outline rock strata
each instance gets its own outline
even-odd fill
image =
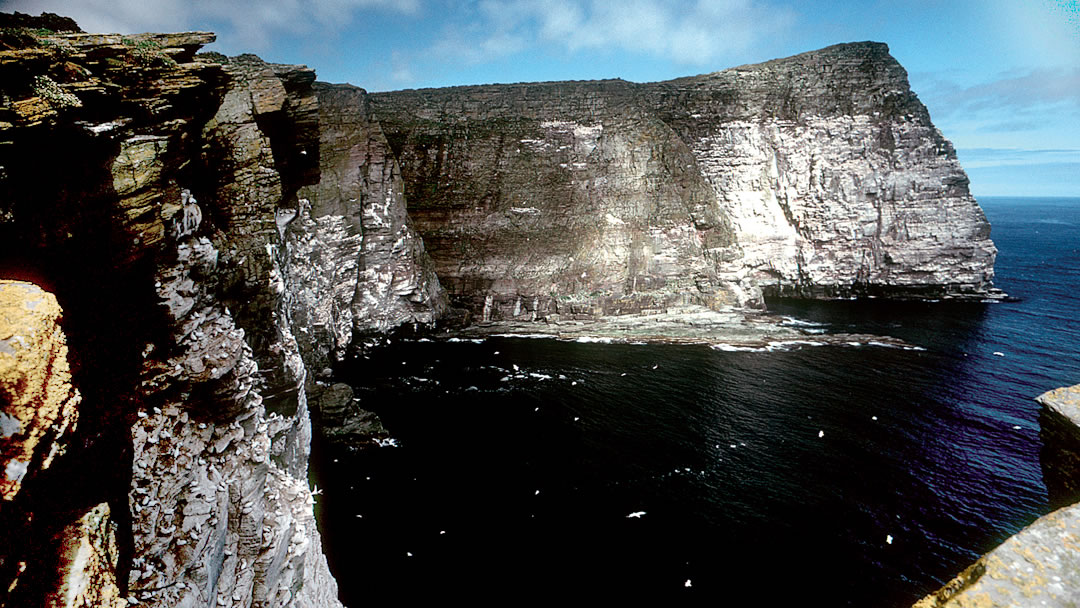
[[[905,72],[881,43],[853,43],[707,75],[642,85],[619,81],[516,84],[372,94],[371,105],[402,167],[409,212],[453,301],[481,320],[586,318],[694,303],[711,307],[760,305],[764,294],[830,297],[873,295],[916,297],[986,297],[991,291],[995,253],[986,219],[967,189],[968,182],[951,145],[931,123],[928,113],[909,87]]]
[[[302,189],[297,219],[289,224],[288,235],[292,269],[305,277],[293,283],[297,288],[292,293],[294,321],[301,329],[301,343],[308,343],[323,366],[341,360],[356,336],[382,335],[403,325],[430,326],[447,311],[447,300],[421,239],[413,228],[406,210],[401,172],[378,123],[371,118],[367,92],[354,86],[317,83],[314,90],[318,99],[320,133],[319,150],[320,182]]]
[[[297,210],[296,190],[318,180],[318,114],[311,69],[265,63],[251,55],[232,59],[195,54],[213,35],[199,32],[132,36],[32,32],[15,38],[24,44],[0,52],[0,168],[0,270],[6,276],[30,278],[50,287],[63,307],[73,361],[73,383],[83,393],[74,448],[32,487],[37,508],[28,531],[0,547],[2,605],[37,605],[47,596],[64,605],[111,605],[112,599],[157,606],[336,606],[337,588],[321,551],[306,477],[311,430],[305,390],[307,367],[292,328],[287,293],[294,279],[280,220]],[[16,582],[18,554],[42,555],[46,541],[71,550],[51,552],[57,559],[114,576],[89,587],[71,578],[57,596],[43,579]],[[107,556],[80,548],[105,519],[114,522],[117,549]]]

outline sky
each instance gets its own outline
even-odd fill
[[[842,42],[873,40],[888,43],[893,56],[907,69],[912,88],[928,107],[935,125],[954,143],[976,196],[1080,196],[1080,0],[918,0],[830,2],[826,0],[85,0],[0,0],[0,11],[53,12],[74,17],[85,31],[127,33],[194,30],[215,31],[219,40],[206,48],[230,55],[251,51],[272,62],[305,64],[315,69],[320,80],[352,83],[371,91],[491,83],[616,78],[645,83],[703,73],[795,54]]]

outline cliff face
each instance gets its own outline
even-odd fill
[[[1080,500],[1080,429],[1080,385],[1051,390],[1036,398],[1043,407],[1040,412],[1040,435],[1043,445],[1040,457],[1044,481],[1047,487],[1048,501],[1052,509],[1072,505]]]
[[[593,315],[633,311],[681,301],[713,305],[758,305],[764,293],[821,297],[858,295],[983,296],[991,286],[995,249],[989,238],[989,224],[967,189],[968,182],[949,143],[931,123],[927,111],[910,90],[904,71],[881,43],[855,43],[697,77],[640,85],[618,81],[504,85],[372,94],[372,107],[401,163],[409,209],[444,285],[456,302],[483,318],[530,318],[555,314]]]
[[[330,384],[327,369],[357,346],[401,326],[431,325],[449,312],[448,295],[475,320],[586,318],[697,304],[718,308],[759,305],[765,292],[821,296],[867,293],[982,296],[992,280],[993,245],[949,144],[941,138],[883,44],[855,44],[689,79],[645,85],[617,81],[476,87],[369,95],[354,86],[318,84],[307,67],[267,64],[254,56],[195,55],[212,33],[124,36],[3,29],[0,33],[0,276],[32,282],[0,287],[0,306],[42,316],[21,325],[4,311],[0,348],[5,400],[0,422],[4,474],[0,482],[0,605],[120,605],[133,600],[156,606],[335,606],[337,591],[320,548],[306,476],[311,436],[309,393],[333,435],[384,434],[377,421],[354,408],[348,386]],[[70,348],[70,380],[63,369],[63,333]],[[49,365],[45,371],[23,365],[28,357]]]
[[[316,83],[314,91],[318,99],[320,134],[318,156],[322,179],[300,191],[299,218],[290,224],[287,236],[293,272],[300,277],[291,293],[295,306],[294,322],[301,327],[301,343],[312,342],[317,358],[325,364],[342,358],[355,337],[380,335],[404,324],[432,325],[447,309],[446,297],[425,250],[424,243],[413,229],[406,211],[401,174],[380,127],[371,117],[366,93],[356,86]]]
[[[310,69],[268,64],[249,56],[225,62],[194,56],[210,33],[130,36],[85,35],[15,36],[0,53],[4,106],[0,111],[0,256],[4,275],[32,280],[54,292],[64,310],[75,385],[82,394],[77,430],[61,463],[29,478],[19,500],[1,505],[3,520],[25,524],[0,550],[0,605],[33,605],[59,591],[51,572],[80,551],[79,536],[100,540],[105,520],[115,522],[117,548],[111,553],[120,594],[153,606],[338,606],[336,586],[320,550],[306,474],[311,428],[306,407],[304,354],[293,335],[286,293],[292,279],[281,219],[295,215],[297,188],[318,180],[318,116]]]

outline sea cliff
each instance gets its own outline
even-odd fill
[[[693,303],[713,308],[759,306],[766,294],[811,297],[891,296],[908,297],[988,297],[996,254],[987,220],[971,195],[952,146],[931,123],[928,112],[909,87],[906,73],[882,43],[842,44],[788,58],[660,83],[638,84],[621,81],[536,83],[390,92],[370,95],[371,105],[402,168],[409,211],[451,300],[480,320],[594,317]]]
[[[1,603],[11,606],[53,605],[260,606],[338,606],[336,586],[322,554],[306,476],[311,429],[305,393],[306,367],[292,328],[286,294],[291,280],[281,218],[296,201],[298,187],[318,181],[318,109],[311,89],[315,73],[303,67],[266,64],[252,55],[233,59],[195,56],[214,36],[205,32],[128,36],[6,30],[0,69],[5,104],[0,121],[0,249],[4,276],[31,281],[55,293],[72,362],[71,383],[80,394],[77,425],[53,424],[17,488],[4,487]],[[79,522],[97,531],[93,545],[110,577],[91,578],[90,587],[116,586],[116,592],[69,592],[73,568],[86,560],[69,558]],[[14,426],[3,441],[20,445],[30,436]],[[16,340],[1,356],[21,359],[26,345]],[[12,336],[41,335],[32,327],[12,327]],[[34,289],[21,282],[5,292]]]
[[[0,36],[0,277],[16,281],[1,285],[0,361],[4,384],[0,526],[0,605],[336,606],[337,588],[320,548],[307,474],[312,428],[309,404],[318,405],[329,436],[346,427],[381,430],[352,406],[346,386],[332,384],[334,364],[397,330],[420,331],[439,323],[589,319],[691,305],[725,311],[761,307],[764,295],[985,297],[992,293],[994,247],[954,154],[908,86],[905,73],[880,43],[851,44],[694,78],[643,85],[617,81],[487,86],[370,95],[355,86],[317,83],[310,68],[196,52],[215,37],[205,32],[124,36],[80,33],[72,22],[21,21]]]

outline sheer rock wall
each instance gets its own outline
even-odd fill
[[[996,250],[989,238],[990,226],[968,190],[968,182],[951,145],[930,122],[928,112],[909,88],[906,73],[881,43],[841,44],[793,57],[650,85],[615,81],[494,85],[372,94],[372,106],[402,167],[409,210],[452,300],[482,319],[612,315],[687,301],[717,307],[759,305],[764,293],[818,297],[865,295],[932,297],[983,297],[990,291]]]
[[[73,383],[82,394],[78,427],[66,455],[25,489],[26,501],[0,505],[5,521],[32,512],[32,524],[0,549],[0,605],[27,606],[86,596],[57,589],[49,572],[66,560],[87,563],[77,530],[98,530],[103,519],[115,523],[116,560],[90,559],[112,571],[119,596],[151,606],[339,606],[336,586],[321,551],[306,477],[311,428],[306,403],[304,354],[293,334],[286,292],[293,278],[280,219],[295,214],[297,188],[318,181],[318,116],[311,69],[265,63],[251,55],[230,59],[194,55],[214,35],[203,33],[128,36],[36,33],[5,38],[0,63],[4,105],[0,110],[0,268],[5,276],[31,280],[57,294],[73,360]]]

